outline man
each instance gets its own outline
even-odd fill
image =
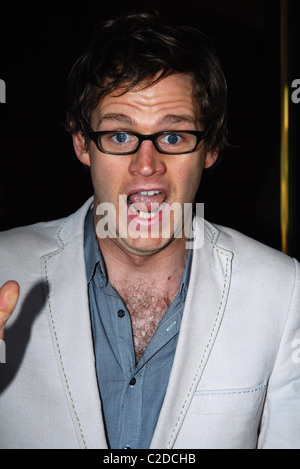
[[[5,321],[9,317],[5,331],[6,363],[1,364],[0,446],[7,448],[300,448],[299,367],[296,348],[300,332],[299,263],[232,230],[210,224],[197,216],[191,221],[191,210],[203,170],[214,164],[226,141],[226,86],[222,71],[209,40],[200,32],[184,27],[174,29],[147,15],[135,15],[105,23],[87,52],[78,60],[70,74],[67,126],[72,135],[76,155],[83,164],[90,167],[95,196],[77,212],[66,219],[8,231],[1,234],[1,279],[2,338]],[[20,291],[14,313],[10,316]]]

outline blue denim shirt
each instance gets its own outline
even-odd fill
[[[94,230],[92,209],[87,216],[85,224],[85,243],[84,248],[89,297],[97,376],[102,405],[108,443],[109,447],[113,449],[123,448],[142,449],[149,448],[164,398],[175,353],[189,280],[191,261],[191,251],[189,252],[180,285],[179,291],[157,328],[138,364],[136,366],[130,316],[122,299],[107,280],[105,268]]]

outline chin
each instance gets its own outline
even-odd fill
[[[127,238],[126,240],[122,239],[118,239],[121,248],[125,251],[131,254],[144,257],[150,256],[159,252],[167,247],[171,243],[172,239],[152,239],[148,238],[148,239],[139,238],[135,239]]]

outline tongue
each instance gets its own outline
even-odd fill
[[[164,202],[165,198],[165,194],[163,193],[156,194],[151,196],[147,195],[143,195],[139,193],[134,193],[129,196],[128,200],[133,203],[136,210],[148,211],[149,212],[158,210],[158,209],[162,202]]]

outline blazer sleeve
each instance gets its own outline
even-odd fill
[[[286,299],[289,310],[272,374],[269,381],[261,424],[258,445],[258,449],[300,449],[300,264],[294,260],[295,268],[294,285],[292,297]]]

